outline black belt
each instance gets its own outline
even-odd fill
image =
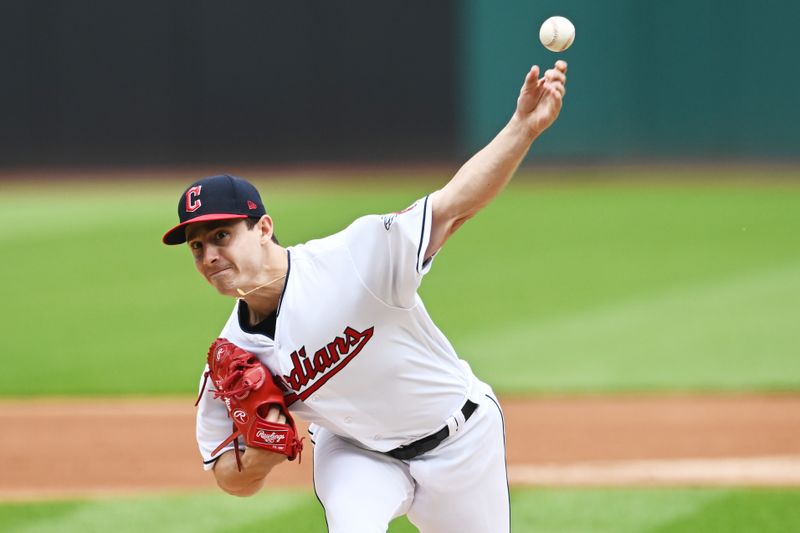
[[[407,445],[386,452],[387,455],[400,460],[409,460],[430,451],[434,449],[451,434],[447,426],[437,432]],[[465,421],[469,419],[478,406],[478,405],[468,399],[461,409]]]

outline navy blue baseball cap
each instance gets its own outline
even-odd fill
[[[162,238],[163,243],[169,245],[181,244],[186,242],[185,229],[187,225],[197,222],[228,219],[261,218],[266,212],[258,191],[251,183],[239,177],[228,175],[218,175],[204,178],[195,182],[186,189],[178,201],[178,214],[180,223],[168,231]]]

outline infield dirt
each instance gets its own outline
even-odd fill
[[[690,396],[654,396],[504,398],[510,482],[514,485],[567,486],[696,485],[800,486],[800,395],[758,395]],[[0,400],[0,472],[0,500],[88,497],[106,497],[143,492],[214,489],[212,475],[203,471],[194,439],[194,410],[191,399],[60,399]],[[307,443],[301,464],[287,463],[277,468],[268,479],[268,486],[311,487],[313,446]]]

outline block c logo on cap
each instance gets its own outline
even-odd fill
[[[186,195],[186,212],[193,212],[200,208],[202,204],[201,200],[199,198],[202,186],[198,185],[187,190]]]

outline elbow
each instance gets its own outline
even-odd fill
[[[247,484],[240,484],[236,485],[232,484],[227,484],[219,480],[218,479],[217,484],[226,494],[242,498],[252,496],[257,493],[263,486],[263,480]]]
[[[244,498],[252,496],[258,492],[258,490],[250,490],[238,489],[240,490],[222,488],[225,492],[229,495],[241,498]]]
[[[453,220],[450,226],[449,231],[450,234],[455,233],[455,231],[459,229],[464,223],[475,215],[474,211],[460,218]]]
[[[262,489],[267,475],[275,464],[286,458],[285,456],[266,451],[260,454],[251,448],[242,457],[242,467],[240,471],[233,452],[225,452],[215,463],[213,471],[217,485],[228,494],[239,497],[246,497],[254,495]]]
[[[265,475],[254,475],[254,473],[245,471],[239,472],[234,465],[233,468],[214,468],[215,479],[217,486],[226,493],[233,496],[242,497],[246,497],[254,495],[263,487],[265,480]]]

